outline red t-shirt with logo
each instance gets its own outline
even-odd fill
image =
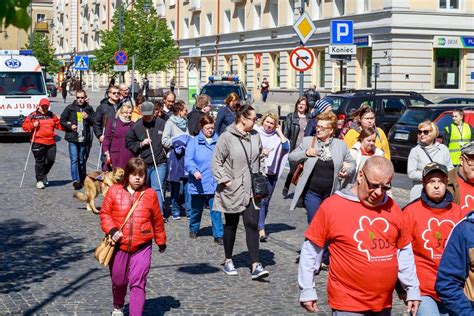
[[[458,205],[452,202],[448,209],[437,209],[431,208],[425,203],[420,200],[418,200],[404,208],[405,222],[409,231],[415,259],[417,274],[420,284],[420,290],[422,295],[429,296],[439,301],[440,300],[435,291],[435,282],[440,261],[445,248],[446,243],[451,232],[456,223],[463,219],[465,213],[461,209]]]
[[[464,214],[466,214],[474,210],[474,185],[470,184],[465,181],[458,175],[458,179],[457,179],[459,187],[460,193],[459,204]]]
[[[392,296],[397,279],[398,269],[397,250],[402,248],[409,244],[409,237],[406,233],[403,215],[398,205],[390,197],[385,204],[375,209],[370,209],[364,206],[359,202],[349,200],[335,194],[323,202],[305,233],[305,237],[322,248],[327,240],[329,244],[329,250],[331,257],[331,265],[328,278],[328,301],[332,309],[355,312],[364,311],[379,311],[392,306]]]

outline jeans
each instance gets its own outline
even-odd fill
[[[214,194],[192,194],[191,197],[191,207],[189,211],[189,228],[191,232],[198,233],[200,228],[200,224],[205,203],[208,202],[210,209],[210,214],[212,225],[212,232],[214,238],[223,238],[223,226],[221,214],[220,212],[213,210],[213,206]]]
[[[149,166],[148,165],[147,174],[149,185],[157,194],[162,215],[164,215],[164,183],[167,170],[167,163],[157,164],[159,183],[157,178],[156,173],[154,166]],[[160,186],[161,183],[161,188]],[[163,193],[162,191],[163,188]]]
[[[267,175],[268,183],[268,188],[269,196],[266,198],[262,199],[260,208],[259,213],[258,230],[263,230],[265,227],[265,220],[267,216],[268,212],[269,203],[276,185],[277,179],[278,181],[277,175]]]
[[[421,302],[419,307],[417,315],[424,316],[448,316],[448,312],[445,308],[442,303],[435,300],[432,297],[428,296],[422,296],[421,298]]]
[[[328,196],[329,198],[329,194],[323,196],[313,191],[310,190],[309,189],[304,197],[304,205],[306,209],[307,213],[307,218],[308,224],[310,224],[314,216],[318,210],[321,204]]]
[[[32,152],[35,159],[35,166],[36,182],[44,181],[44,179],[50,171],[55,162],[56,152],[56,144],[48,145],[41,144],[37,143],[32,143]]]
[[[180,203],[179,201],[180,195],[184,195],[184,206],[186,214],[189,218],[189,211],[191,207],[191,197],[188,191],[188,180],[183,178],[180,182],[170,181],[171,191],[171,211],[173,216],[179,216],[181,212]]]
[[[86,143],[73,142],[69,142],[70,169],[71,173],[71,177],[73,182],[78,182],[83,183],[87,173],[86,171],[86,167],[88,152],[88,144]]]

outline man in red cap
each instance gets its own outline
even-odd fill
[[[48,183],[47,179],[47,175],[51,169],[54,163],[56,155],[55,133],[55,129],[59,130],[63,130],[58,117],[54,113],[49,110],[50,104],[49,100],[46,98],[41,99],[37,110],[28,115],[23,123],[22,128],[27,132],[31,133],[32,151],[35,158],[35,171],[37,183],[36,187],[43,190]]]

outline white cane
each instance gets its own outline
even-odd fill
[[[99,167],[101,162],[101,158],[102,152],[103,142],[100,142],[99,155],[97,164],[96,171],[99,171]],[[105,133],[105,128],[103,128],[103,132],[102,135],[106,134]]]
[[[33,142],[34,142],[37,129],[36,127],[34,130],[34,132],[31,141],[25,164],[25,165],[22,176],[20,186],[21,189],[22,187],[22,186],[24,179],[27,168],[27,166],[29,159],[32,148]]]
[[[158,181],[159,189],[160,187],[160,192],[162,196],[162,198],[163,204],[165,200],[162,188],[160,179],[158,174],[158,170],[154,154],[152,146],[152,144],[149,144],[153,160],[154,167],[155,169],[155,173]],[[150,136],[149,131],[150,130],[146,129],[147,136],[150,140],[151,139]]]

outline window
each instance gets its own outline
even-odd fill
[[[370,10],[370,0],[357,0],[357,13],[362,13],[371,11]]]
[[[403,113],[406,108],[405,100],[402,98],[382,98],[381,100],[384,113],[387,116],[399,116]]]
[[[435,89],[459,89],[459,79],[460,53],[459,49],[435,49],[434,53],[435,69]]]
[[[458,10],[460,9],[459,4],[459,0],[439,0],[439,8],[442,9],[454,10]]]
[[[361,71],[359,79],[360,81],[360,86],[369,88],[372,87],[372,50],[371,46],[366,48],[360,48],[360,65]]]
[[[224,16],[224,33],[230,33],[230,28],[231,16],[231,12],[230,10],[226,10]]]
[[[281,69],[280,64],[280,56],[279,54],[275,54],[274,56],[273,54],[273,78],[272,82],[274,83],[275,87],[279,88],[281,83],[280,78]]]
[[[261,13],[261,5],[259,4],[255,4],[254,8],[254,12],[253,27],[255,30],[261,29],[262,28]]]
[[[323,11],[323,5],[322,0],[315,0],[311,2],[312,7],[311,8],[311,16],[313,20],[315,20],[323,18],[323,14],[322,9]]]
[[[184,20],[183,31],[183,38],[188,38],[189,36],[189,18],[185,18]]]
[[[195,14],[194,16],[193,14],[194,33],[194,37],[199,37],[200,35],[200,18],[199,14]]]
[[[244,31],[245,29],[245,8],[244,6],[240,6],[237,8],[238,26],[237,30],[240,31]]]
[[[170,25],[171,31],[173,35],[174,38],[176,30],[175,22],[176,21],[170,21]]]
[[[43,22],[46,18],[45,14],[39,14],[35,15],[37,16],[37,22]]]
[[[345,13],[345,0],[335,0],[334,3],[334,15],[335,17],[339,16],[343,16]]]
[[[295,0],[287,0],[287,13],[286,11],[287,17],[287,25],[293,25],[295,16],[294,14],[295,8]]]
[[[278,1],[271,1],[269,4],[270,17],[269,22],[269,27],[277,27],[278,25]]]
[[[208,13],[206,16],[206,33],[204,34],[208,35],[212,35],[212,13]]]

